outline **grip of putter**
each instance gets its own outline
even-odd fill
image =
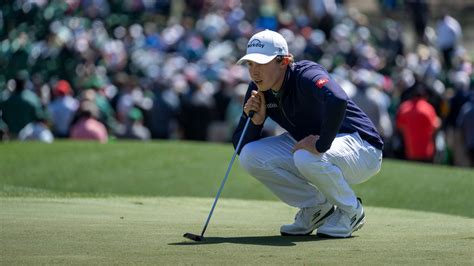
[[[249,113],[249,117],[252,118],[255,114],[257,112],[253,111],[250,111]]]

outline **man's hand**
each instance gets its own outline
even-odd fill
[[[304,149],[314,154],[319,155],[321,154],[316,150],[315,145],[320,136],[318,135],[310,135],[308,136],[296,143],[293,149],[293,153],[300,149]]]
[[[255,111],[255,113],[252,119],[253,124],[258,125],[260,125],[264,123],[266,115],[266,104],[264,95],[262,92],[256,91],[255,90],[251,92],[251,96],[250,97],[247,101],[244,106],[244,111],[247,116],[249,116],[249,112],[251,111]]]

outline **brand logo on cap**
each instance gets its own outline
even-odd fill
[[[255,47],[264,48],[265,44],[263,44],[260,40],[256,39],[252,40],[250,43],[249,41],[248,48],[253,47]]]

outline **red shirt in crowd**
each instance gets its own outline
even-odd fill
[[[423,98],[413,98],[402,103],[400,106],[396,116],[396,125],[403,137],[406,158],[410,160],[415,160],[432,161],[435,151],[434,135],[439,125],[439,121],[434,107]]]

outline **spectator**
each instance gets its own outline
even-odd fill
[[[450,82],[454,91],[452,97],[447,100],[449,104],[449,110],[444,121],[444,125],[446,132],[447,143],[452,152],[452,162],[456,165],[466,165],[465,146],[464,139],[459,136],[459,131],[457,122],[460,112],[460,111],[464,104],[468,102],[470,97],[469,85],[470,81],[467,72],[454,72],[450,77]]]
[[[444,65],[446,69],[451,69],[452,65],[452,58],[456,49],[457,49],[460,44],[462,36],[462,30],[460,25],[458,21],[449,15],[445,14],[442,19],[438,22],[436,31],[437,35],[437,47],[441,52],[443,56]]]
[[[108,131],[114,132],[116,128],[117,124],[116,114],[115,110],[111,106],[110,100],[107,96],[105,89],[106,89],[106,81],[101,77],[96,75],[91,77],[86,84],[86,88],[84,91],[91,90],[87,93],[93,98],[96,105],[98,109],[98,120],[103,123],[106,127]]]
[[[127,120],[125,124],[117,135],[121,138],[127,139],[144,140],[148,140],[151,138],[151,134],[148,128],[143,125],[143,115],[139,108],[134,107],[129,111]]]
[[[317,28],[322,30],[328,40],[331,36],[331,32],[334,25],[334,18],[336,14],[337,10],[337,6],[335,0],[309,0],[309,12],[313,22],[313,25]]]
[[[230,140],[233,132],[237,126],[239,121],[240,121],[240,117],[239,114],[241,114],[243,110],[242,105],[243,107],[246,92],[249,84],[243,83],[237,85],[235,89],[226,111],[226,121],[228,122],[229,126],[229,130],[227,133],[229,140]]]
[[[126,73],[118,73],[116,80],[117,85],[120,90],[119,96],[117,94],[116,112],[117,118],[119,123],[126,124],[128,121],[129,116],[128,115],[130,111],[135,105],[133,93],[135,89],[136,90],[138,85],[136,80],[132,80]]]
[[[177,93],[174,89],[170,88],[157,88],[154,92],[154,100],[153,105],[150,111],[152,119],[148,122],[148,126],[151,132],[153,138],[164,139],[168,139],[176,136],[176,129],[177,125],[176,118],[180,108],[180,101]],[[174,81],[177,82],[178,78]]]
[[[38,141],[46,143],[51,143],[54,141],[54,137],[52,133],[48,127],[47,128],[46,121],[44,120],[39,120],[37,121],[31,122],[24,127],[19,133],[18,135],[18,139],[24,141]]]
[[[402,136],[404,144],[405,156],[406,159],[426,162],[433,162],[435,151],[435,143],[434,139],[436,130],[440,127],[440,121],[436,114],[434,107],[424,98],[424,88],[420,87],[423,85],[418,85],[416,91],[411,98],[402,103],[400,106],[396,116],[396,126]]]
[[[457,125],[460,135],[461,140],[466,144],[463,146],[464,150],[464,154],[466,154],[467,161],[464,166],[474,167],[474,93],[471,93],[471,100],[463,105],[459,114],[457,121]]]
[[[70,85],[68,81],[64,80],[57,81],[57,83],[53,91],[53,94],[55,98],[53,101],[49,103],[48,108],[49,115],[51,116],[52,122],[52,126],[53,132],[56,137],[63,138],[67,138],[69,135],[69,130],[72,121],[77,110],[79,106],[78,100],[72,97],[72,90]]]
[[[80,140],[95,140],[105,144],[108,140],[108,135],[106,127],[102,123],[97,120],[98,114],[99,112],[97,107],[94,102],[88,101],[83,101],[80,106],[77,121],[72,125],[70,138]]]
[[[355,95],[351,96],[352,100],[365,112],[383,138],[387,139],[391,137],[393,132],[392,125],[388,112],[389,103],[390,101],[386,95],[373,85],[369,83],[374,79],[374,74],[367,70],[360,70],[353,74],[357,88]]]
[[[180,117],[180,121],[183,131],[183,138],[190,140],[207,140],[208,134],[208,129],[213,119],[213,111],[215,103],[212,95],[215,87],[209,82],[203,82],[205,83],[193,85],[197,87],[189,95],[183,96]]]
[[[0,114],[0,141],[4,141],[8,139],[8,128],[4,121],[1,118],[1,112]]]
[[[428,0],[405,0],[406,7],[408,11],[412,13],[412,18],[413,24],[417,38],[419,43],[425,43],[425,30],[428,23],[429,15]]]
[[[45,118],[45,115],[41,105],[40,100],[37,95],[30,90],[26,89],[26,85],[29,80],[28,73],[24,71],[19,71],[16,79],[9,81],[9,86],[12,91],[11,95],[5,100],[0,103],[0,110],[2,113],[3,120],[7,125],[11,137],[16,138],[19,132],[29,123]]]

